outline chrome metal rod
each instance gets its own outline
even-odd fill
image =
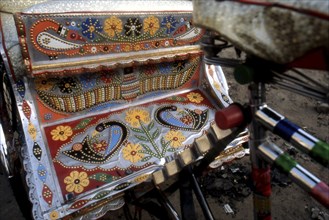
[[[283,172],[289,175],[290,178],[298,185],[310,194],[314,198],[322,204],[327,208],[329,208],[329,187],[323,182],[307,170],[300,165],[295,161],[288,155],[284,153],[281,149],[271,142],[265,142],[258,146],[258,150],[263,158],[269,163],[275,165]]]
[[[308,133],[298,126],[294,124],[288,120],[283,116],[272,109],[266,105],[262,105],[259,109],[255,114],[256,120],[268,129],[274,133],[278,135],[285,140],[293,144],[297,148],[310,156],[314,159],[321,164],[325,166],[329,165],[329,144],[326,143],[318,139],[312,135]]]

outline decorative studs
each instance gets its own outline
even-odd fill
[[[40,146],[39,147],[38,143],[34,142],[33,150],[33,154],[38,161],[42,160],[41,159],[42,154],[42,150]]]

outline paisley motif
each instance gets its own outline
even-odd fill
[[[172,105],[169,105],[158,108],[155,113],[155,118],[160,125],[174,129],[192,131],[199,131],[206,123],[208,119],[208,109],[202,111],[200,110],[191,110],[186,108],[184,109],[178,109],[176,106]]]
[[[71,150],[64,151],[63,154],[75,160],[80,161],[85,163],[96,164],[103,164],[107,162],[113,155],[127,138],[128,136],[128,130],[122,123],[114,121],[107,122],[101,123],[96,126],[96,132],[102,132],[108,129],[108,136],[107,146],[103,152],[97,152],[94,148],[92,144],[91,138],[88,134],[81,143],[77,143],[73,145]]]

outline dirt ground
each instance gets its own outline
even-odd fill
[[[315,108],[318,106],[318,102],[310,98],[303,97],[287,91],[277,88],[274,84],[267,87],[266,97],[267,95],[267,104],[281,114],[285,116],[290,120],[318,138],[323,140],[329,143],[329,113],[318,113]],[[319,219],[329,219],[329,210],[310,197],[307,193],[294,183],[284,186],[281,183],[272,185],[272,219],[298,220]],[[293,156],[299,163],[327,184],[329,183],[329,175],[328,168],[323,167],[315,162],[303,153],[297,151]],[[223,211],[223,207],[218,207],[216,210],[222,214],[217,219],[253,219],[252,202],[252,196],[250,195],[240,202],[236,202],[236,215],[226,215]],[[247,96],[248,92],[246,86],[237,85],[232,78],[231,69],[223,68],[229,82],[231,96],[235,102],[246,103],[248,98]],[[307,74],[313,78],[318,80],[328,87],[329,84],[329,74],[325,72],[313,71],[307,71]],[[272,135],[272,139],[284,150],[288,151],[292,147],[290,144],[280,140]],[[250,166],[249,157],[246,157],[241,160],[234,162],[246,166]],[[216,198],[210,198],[210,203],[216,205]],[[316,214],[321,211],[324,212],[319,215]]]
[[[318,103],[314,100],[291,93],[278,88],[274,85],[268,87],[267,92],[267,102],[269,106],[284,115],[289,119],[320,139],[329,142],[329,113],[318,113],[315,109]],[[273,184],[272,189],[272,219],[282,220],[280,219],[288,220],[329,219],[329,210],[324,207],[313,199],[299,187],[296,184],[288,182],[283,177],[283,181]],[[252,193],[247,196],[236,200],[232,199],[226,200],[220,199],[215,196],[208,195],[207,199],[211,207],[216,219],[232,219],[236,220],[253,219],[252,198]],[[10,219],[23,220],[10,190],[8,182],[4,176],[0,176],[0,219],[5,220]],[[326,183],[329,184],[329,175],[328,168],[323,168],[308,157],[301,153],[294,151],[293,157],[302,165]],[[237,102],[243,103],[247,103],[247,86],[238,85],[232,78],[232,70],[224,68],[229,84],[231,97]],[[309,71],[308,74],[313,78],[319,79],[325,85],[329,86],[329,74],[316,71]],[[228,165],[224,165],[224,169],[229,169],[230,166],[238,164],[246,168],[246,170],[250,169],[249,155],[243,158],[235,161]],[[173,203],[177,210],[179,210],[179,202],[178,193],[169,196],[169,200]],[[285,150],[291,150],[291,145],[274,137],[271,137]],[[108,216],[107,219],[123,219],[123,214],[121,209]],[[235,214],[226,214],[223,207],[224,204],[229,204]],[[199,208],[197,219],[204,219]],[[153,219],[145,214],[145,219]]]

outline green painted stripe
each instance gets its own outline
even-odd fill
[[[291,172],[289,171],[294,168],[297,164],[297,162],[292,159],[289,155],[285,154],[282,154],[278,156],[274,162],[283,172],[287,173]]]
[[[311,156],[323,165],[327,166],[329,163],[329,144],[326,143],[322,141],[318,141],[314,146],[310,152],[310,156]]]

